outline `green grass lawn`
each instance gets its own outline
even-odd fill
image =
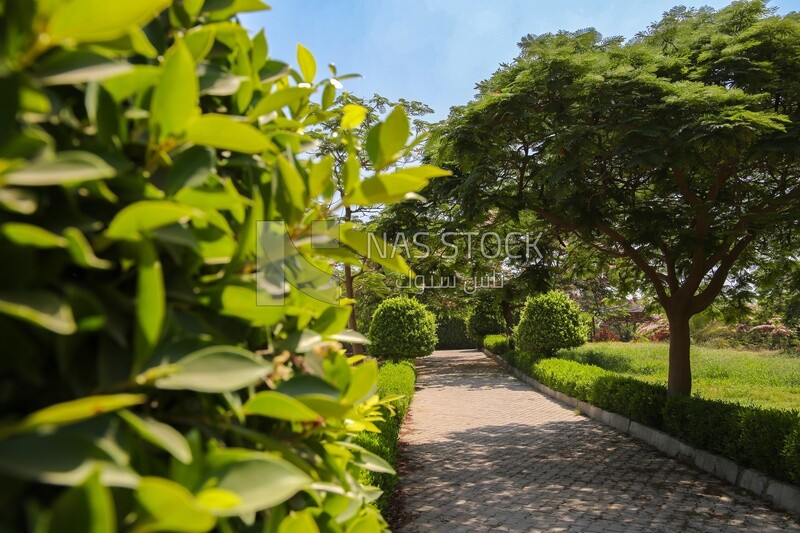
[[[692,347],[693,392],[710,399],[719,399],[766,407],[775,407],[785,409],[800,409],[800,357],[776,352],[760,352],[698,347]],[[654,383],[666,383],[668,364],[668,343],[628,343],[612,342],[587,344],[577,349],[560,351],[557,357],[597,366]]]

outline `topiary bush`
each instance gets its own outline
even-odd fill
[[[522,312],[522,317],[514,332],[514,341],[516,349],[529,353],[536,357],[552,357],[559,349],[579,347],[585,342],[587,333],[580,317],[580,311],[576,303],[571,300],[567,294],[557,291],[550,292],[532,297],[527,300]]]
[[[353,130],[366,110],[338,104],[336,71],[319,80],[314,55],[299,46],[295,67],[270,56],[264,32],[251,35],[238,22],[236,11],[266,8],[262,1],[174,1],[25,0],[0,2],[0,255],[0,421],[0,531],[303,531],[339,529],[379,532],[387,525],[372,505],[377,492],[356,482],[363,469],[391,470],[377,456],[350,442],[360,432],[373,430],[389,406],[374,395],[378,364],[347,358],[337,341],[354,338],[345,328],[351,307],[325,291],[335,279],[329,262],[365,254],[367,235],[350,225],[328,228],[331,201],[357,206],[399,202],[408,193],[387,168],[415,146],[407,116],[398,109],[370,132],[372,170],[363,182]],[[324,138],[349,150],[346,176],[334,176],[334,158],[309,158],[304,147]],[[275,226],[282,251],[286,234],[297,238],[297,248],[267,264],[258,261],[262,245]],[[416,168],[413,190],[443,171],[427,166]],[[342,243],[339,250],[310,247],[312,232],[317,242]],[[396,256],[385,264],[406,275],[406,263]],[[335,135],[317,129],[326,120],[339,124]],[[349,184],[345,195],[334,193],[342,178]]]
[[[474,298],[475,304],[470,313],[467,320],[467,332],[470,339],[481,347],[483,339],[486,335],[501,334],[506,334],[506,323],[502,316],[500,309],[494,296],[491,292],[485,291],[476,293]]]
[[[423,304],[414,299],[402,297],[394,297],[386,300],[380,304],[373,316],[368,335],[370,341],[369,352],[376,357],[397,359],[423,357],[433,352],[437,342],[435,317]]]
[[[437,342],[436,349],[463,349],[474,348],[477,344],[467,335],[467,323],[466,318],[455,316],[453,317],[439,317],[437,325]]]
[[[489,351],[496,355],[504,355],[512,349],[511,339],[504,335],[487,335],[483,340],[483,347]]]

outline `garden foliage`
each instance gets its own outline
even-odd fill
[[[433,352],[437,342],[435,317],[423,304],[413,299],[402,297],[395,297],[386,300],[380,304],[373,316],[369,330],[370,354],[377,357],[397,359],[423,357]]]
[[[483,347],[492,353],[498,355],[503,355],[510,351],[512,347],[510,338],[504,335],[487,335],[483,340]]]
[[[442,318],[440,316],[437,321],[437,342],[436,349],[463,349],[474,348],[475,344],[469,337],[467,333],[467,324],[464,318],[456,316]]]
[[[585,342],[587,335],[577,304],[570,299],[565,293],[558,291],[551,291],[528,299],[523,310],[521,319],[515,330],[514,335],[515,346],[519,351],[529,353],[536,357],[549,357],[554,355],[558,349],[578,347]]]
[[[745,467],[752,468],[784,481],[800,483],[800,414],[796,411],[763,408],[695,397],[668,397],[666,387],[641,381],[595,366],[562,359],[552,358],[535,361],[531,365],[518,367],[545,385],[580,400],[675,436],[688,444],[728,458]],[[514,358],[507,358],[514,364]]]
[[[319,81],[316,60],[306,48],[298,46],[297,69],[270,56],[263,31],[251,37],[233,16],[267,7],[259,1],[145,0],[99,3],[94,0],[0,1],[0,116],[0,274],[0,419],[1,529],[48,531],[164,531],[380,531],[386,523],[370,504],[381,492],[358,482],[363,470],[392,471],[384,460],[351,441],[363,431],[377,432],[386,404],[374,395],[377,363],[348,359],[335,341],[351,339],[343,331],[351,308],[320,297],[332,259],[356,262],[367,246],[366,235],[349,226],[320,225],[333,201],[333,161],[300,156],[319,133],[315,125],[338,117],[337,139],[351,155],[344,170],[345,192],[338,205],[370,205],[397,202],[443,172],[431,166],[406,167],[401,175],[384,170],[414,147],[406,114],[397,109],[370,130],[367,150],[372,172],[362,180],[353,132],[365,114],[358,106],[335,107],[337,72]],[[282,221],[296,245],[276,270],[290,281],[305,261],[320,268],[301,291],[262,277],[269,305],[257,307],[257,221]],[[337,239],[341,247],[310,248],[312,226],[317,238]],[[384,265],[404,273],[408,269],[398,256]]]
[[[401,427],[415,391],[416,373],[413,364],[407,360],[397,363],[386,362],[380,367],[377,384],[377,394],[386,401],[391,400],[394,411],[394,416],[388,417],[383,421],[376,423],[381,433],[364,432],[354,437],[354,442],[383,458],[392,466],[396,466],[400,450],[398,440]],[[384,492],[375,504],[382,513],[388,510],[389,498],[397,482],[398,478],[395,473],[364,470],[361,476],[362,484],[379,487]]]
[[[501,313],[495,296],[490,291],[481,291],[474,296],[474,306],[467,319],[467,331],[470,338],[475,342],[480,344],[486,335],[501,334],[506,333],[506,324]]]

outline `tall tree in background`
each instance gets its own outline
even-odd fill
[[[621,258],[636,265],[666,313],[671,328],[668,387],[670,395],[688,395],[691,390],[689,319],[709,306],[726,286],[726,281],[746,269],[755,244],[769,244],[778,229],[794,222],[800,213],[800,24],[800,15],[775,16],[761,0],[737,2],[722,10],[676,8],[630,42],[603,38],[594,30],[524,38],[519,57],[479,85],[477,99],[463,107],[454,109],[428,146],[435,160],[454,169],[453,177],[433,182],[424,196],[457,199],[464,212],[496,208],[513,212],[530,211],[610,258]]]
[[[336,104],[342,107],[345,124],[353,130],[354,138],[359,144],[353,157],[346,143],[339,142],[332,136],[339,126],[340,120],[338,116],[322,124],[320,130],[322,134],[318,140],[317,156],[331,156],[334,166],[334,177],[337,185],[338,197],[344,197],[349,170],[358,164],[366,171],[373,168],[372,153],[375,149],[374,145],[379,144],[380,120],[391,109],[402,109],[406,116],[412,117],[411,128],[416,140],[413,148],[406,151],[390,165],[388,169],[398,169],[421,160],[421,143],[427,136],[431,124],[419,118],[434,111],[422,102],[401,99],[395,102],[376,93],[370,98],[363,98],[346,93],[337,99]],[[348,223],[362,217],[369,218],[376,215],[380,210],[380,206],[354,206],[344,204],[341,214],[343,222]],[[360,271],[354,274],[351,263],[344,261],[343,266],[345,297],[351,300],[355,299],[354,279],[368,271],[363,268],[364,260]],[[358,326],[354,302],[349,321],[349,328],[354,331],[358,331]],[[353,343],[352,347],[355,354],[364,353],[362,344]],[[327,90],[328,95],[335,94],[334,90]],[[331,66],[335,76],[335,67]]]

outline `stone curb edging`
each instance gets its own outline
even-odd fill
[[[615,413],[609,412],[550,388],[510,364],[487,349],[481,351],[518,379],[530,385],[538,391],[566,405],[578,410],[585,415],[603,424],[614,428],[652,446],[669,456],[694,465],[698,468],[752,493],[770,502],[777,507],[800,517],[800,487],[773,479],[758,471],[742,467],[729,459],[692,447],[665,433],[654,429]]]

